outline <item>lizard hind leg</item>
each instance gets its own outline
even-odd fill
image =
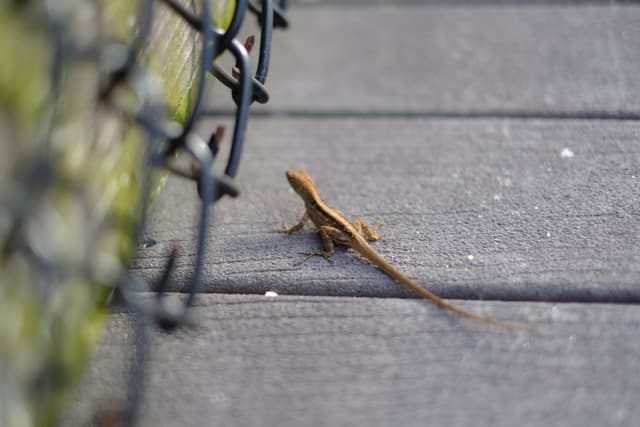
[[[331,255],[324,251],[308,251],[308,252],[301,253],[305,256],[300,260],[294,263],[293,265],[296,266],[300,265],[304,263],[311,258],[315,256],[321,256],[325,258],[328,262],[332,262],[332,253]]]
[[[331,259],[334,253],[334,245],[333,241],[331,237],[323,228],[327,227],[321,227],[319,232],[324,250],[322,251],[309,251],[304,253],[304,258],[293,265],[300,265],[302,264],[312,257],[317,256],[321,256],[325,258],[328,262],[331,262]]]
[[[359,234],[369,241],[374,241],[385,240],[381,235],[380,237],[379,231],[383,224],[384,224],[384,220],[380,220],[373,228],[368,226],[360,217],[356,217],[352,224],[358,233]]]

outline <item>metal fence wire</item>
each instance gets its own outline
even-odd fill
[[[142,238],[153,189],[153,174],[161,168],[194,180],[201,202],[196,239],[195,260],[184,298],[180,300],[165,297],[177,254],[175,250],[170,253],[162,274],[155,283],[145,283],[125,273],[116,282],[114,298],[123,301],[132,312],[134,323],[128,368],[126,373],[128,386],[125,407],[118,411],[117,424],[109,424],[107,415],[95,420],[96,425],[135,425],[139,417],[150,348],[150,329],[157,327],[169,332],[190,323],[189,311],[200,288],[203,258],[207,247],[207,229],[212,217],[212,205],[223,196],[237,197],[238,190],[234,182],[241,156],[249,108],[253,102],[266,103],[270,97],[265,85],[268,73],[272,31],[274,27],[288,28],[286,14],[287,2],[236,0],[232,18],[226,30],[219,29],[213,21],[210,0],[192,1],[189,8],[176,0],[140,0],[137,12],[135,35],[128,46],[104,40],[94,40],[90,43],[79,44],[67,32],[69,16],[50,7],[46,16],[52,57],[49,72],[50,98],[47,102],[47,113],[40,129],[38,147],[46,147],[51,142],[58,96],[62,90],[61,79],[64,67],[71,63],[91,62],[98,68],[100,87],[98,101],[101,107],[116,113],[135,125],[143,135],[145,157],[140,174],[142,181],[141,221],[135,232],[137,242]],[[149,42],[159,1],[180,19],[184,20],[192,30],[199,33],[199,64],[192,107],[182,124],[178,125],[167,116],[167,105],[153,75],[143,64],[141,59]],[[193,132],[202,115],[208,72],[230,89],[235,106],[235,118],[230,151],[223,173],[214,172],[213,168],[222,134],[219,127],[207,140]],[[252,38],[243,44],[236,37],[247,11],[257,17],[261,30],[256,73],[252,76],[248,52],[253,44]],[[227,51],[235,58],[236,65],[230,74],[215,63],[215,58]],[[43,170],[51,170],[39,160],[32,163],[33,176],[43,178]],[[190,167],[186,169],[174,160],[179,156],[191,157]],[[136,101],[133,105],[120,97],[123,90],[134,95]],[[142,289],[152,292],[153,298],[148,298],[149,292],[138,292]]]

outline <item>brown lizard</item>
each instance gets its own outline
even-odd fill
[[[382,223],[373,228],[368,227],[360,218],[356,218],[353,224],[343,217],[341,213],[327,205],[320,196],[313,180],[304,170],[287,170],[286,176],[291,186],[304,201],[306,209],[304,214],[300,221],[292,227],[280,231],[290,234],[300,231],[309,219],[319,230],[324,250],[307,252],[299,264],[314,256],[321,256],[328,260],[334,255],[334,243],[352,248],[392,278],[419,296],[432,302],[442,308],[460,316],[509,329],[521,329],[522,325],[511,325],[461,309],[449,303],[421,286],[400,272],[379,254],[369,245],[368,241],[381,240],[378,231]]]

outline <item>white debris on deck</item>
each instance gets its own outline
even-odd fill
[[[569,148],[565,147],[561,152],[560,154],[561,158],[570,158],[574,157],[574,152]]]

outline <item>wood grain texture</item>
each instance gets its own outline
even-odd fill
[[[640,307],[631,305],[474,302],[456,301],[464,307],[496,318],[529,322],[538,326],[538,333],[510,333],[459,320],[422,301],[395,299],[202,295],[195,313],[201,322],[197,329],[172,335],[156,334],[141,425],[158,427],[215,425],[236,426],[406,426],[443,425],[540,426],[544,425],[629,426],[640,423],[640,412],[635,402],[640,389],[637,330],[640,325]],[[75,408],[104,405],[112,399],[121,399],[123,371],[129,344],[128,316],[123,313],[113,315],[84,391],[77,398]]]
[[[288,120],[272,118],[252,121],[239,181],[243,196],[216,204],[205,269],[205,292],[263,293],[269,289],[288,294],[384,296],[411,296],[403,288],[353,254],[339,250],[331,264],[316,258],[299,267],[293,265],[304,251],[321,246],[311,229],[290,237],[273,232],[285,222],[292,226],[303,213],[303,205],[288,187],[283,171],[294,167],[308,170],[326,201],[349,218],[359,215],[372,224],[384,217],[382,233],[387,240],[373,244],[378,251],[409,276],[440,295],[450,298],[585,301],[640,301],[640,255],[637,242],[640,231],[640,153],[637,142],[640,135],[640,124],[627,122],[483,120]],[[192,185],[173,179],[160,200],[154,219],[149,225],[148,236],[159,243],[154,247],[140,250],[132,271],[148,279],[157,277],[174,242],[184,247],[174,277],[173,289],[181,290],[192,268],[194,224],[199,201]],[[574,152],[574,157],[562,157],[565,148]]]
[[[294,5],[287,13],[292,24],[291,33],[275,33],[270,76],[268,82],[272,100],[264,106],[256,106],[255,111],[298,115],[367,113],[484,114],[511,112],[532,115],[551,112],[576,113],[611,113],[625,111],[640,112],[640,84],[635,76],[640,55],[637,44],[640,9],[636,3],[619,5],[615,2],[563,3],[470,1],[451,4],[427,5],[409,1],[404,4],[332,5],[319,4],[308,7]],[[217,107],[228,108],[223,102],[225,96]],[[244,32],[258,34],[254,28]]]
[[[320,246],[311,230],[289,238],[271,230],[298,220],[304,208],[285,182],[284,169],[305,168],[314,177],[325,200],[350,218],[359,214],[370,223],[384,217],[386,242],[376,244],[377,249],[411,277],[447,298],[574,301],[640,301],[638,239],[640,232],[639,122],[610,120],[619,113],[638,112],[639,87],[633,73],[640,58],[632,42],[640,9],[633,5],[501,4],[474,6],[322,6],[291,8],[292,33],[275,35],[270,79],[271,101],[250,121],[245,154],[238,179],[243,194],[236,200],[225,199],[215,206],[204,276],[204,293],[198,301],[199,328],[174,335],[155,335],[143,426],[203,425],[254,426],[489,426],[631,426],[640,423],[636,397],[640,391],[637,335],[640,312],[638,305],[528,302],[451,301],[477,313],[503,320],[536,324],[537,334],[507,333],[450,316],[425,301],[394,298],[412,296],[379,271],[347,251],[338,251],[331,265],[319,258],[295,268],[301,252]],[[182,248],[171,289],[180,291],[190,276],[198,201],[194,186],[172,178],[158,204],[146,236],[158,243],[140,251],[131,271],[147,279],[157,277],[173,244]],[[123,396],[123,365],[130,341],[127,314],[114,314],[77,408],[95,406]],[[280,292],[280,297],[216,294]],[[609,120],[590,120],[600,114]]]

